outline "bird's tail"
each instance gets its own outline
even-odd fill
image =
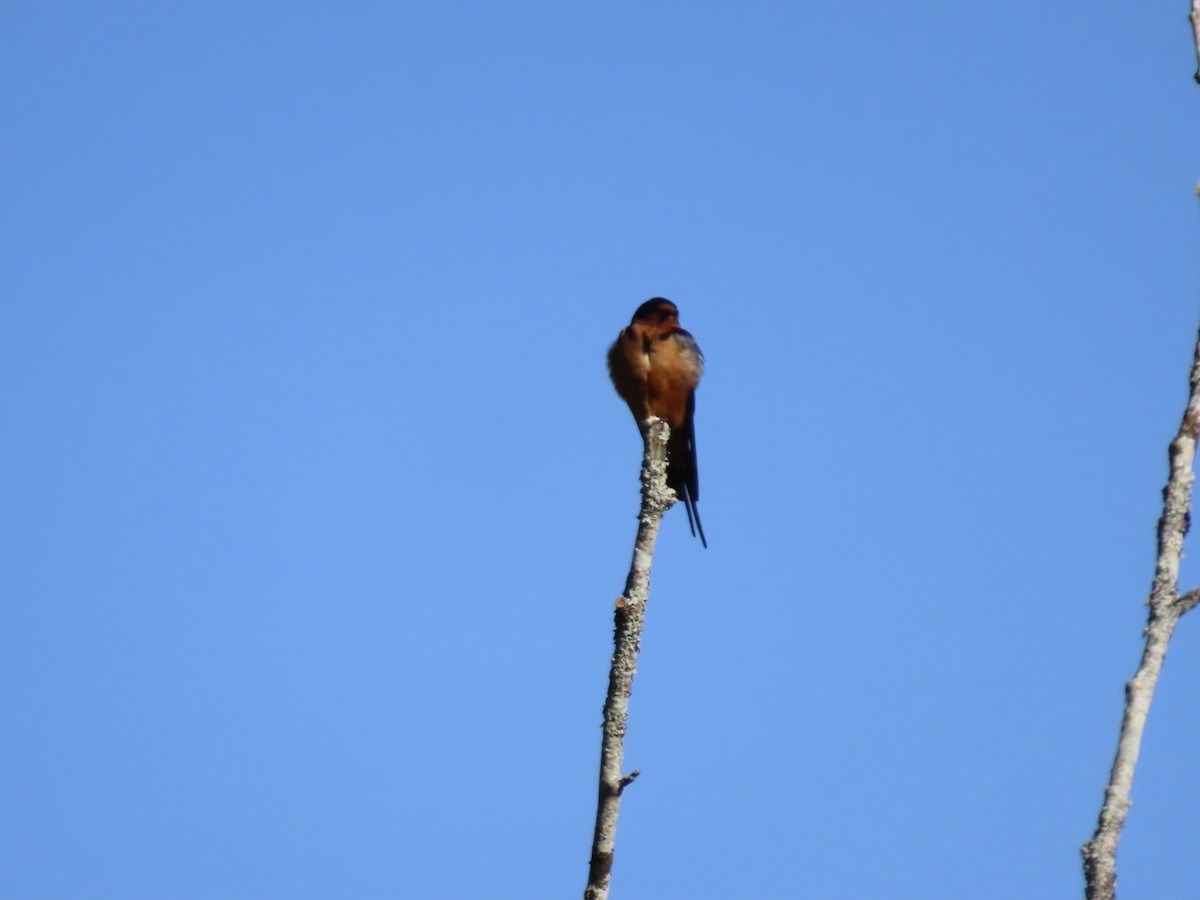
[[[693,536],[699,536],[703,547],[707,550],[707,542],[703,530],[695,500],[691,495],[686,483],[681,496],[688,519],[691,532]]]
[[[697,507],[698,493],[698,477],[693,439],[690,434],[680,433],[678,444],[673,433],[668,449],[669,454],[667,482],[684,506],[692,536],[699,536],[703,547],[707,549],[707,542],[704,534]]]

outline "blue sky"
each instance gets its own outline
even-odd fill
[[[619,3],[585,9],[552,3],[8,4],[0,34],[4,121],[0,331],[3,597],[0,885],[14,898],[549,898],[580,895],[586,875],[613,602],[623,586],[635,524],[640,441],[603,368],[606,346],[648,296],[669,296],[708,357],[696,415],[707,552],[673,509],[659,540],[625,759],[644,773],[622,802],[613,891],[617,898],[1044,898],[1081,895],[1077,848],[1092,830],[1144,619],[1167,443],[1179,423],[1197,320],[1197,101],[1186,5],[1103,2],[1085,7],[1019,1],[1007,4]],[[1191,897],[1198,879],[1200,634],[1184,619],[1154,703],[1119,862],[1122,891],[1140,897]]]

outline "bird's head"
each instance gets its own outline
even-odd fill
[[[678,309],[674,303],[664,298],[658,297],[649,300],[640,305],[635,312],[632,319],[633,323],[661,324],[678,320]]]

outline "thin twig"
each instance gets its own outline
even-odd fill
[[[1192,0],[1191,7],[1191,11],[1189,17],[1192,28],[1197,57],[1198,67],[1194,75],[1194,80],[1200,83],[1200,0]]]
[[[653,551],[661,518],[675,500],[674,493],[666,486],[668,424],[652,417],[646,422],[639,526],[624,593],[616,602],[615,615],[614,650],[604,711],[597,811],[585,900],[606,900],[610,884],[619,801],[622,791],[641,774],[636,770],[622,776],[621,769],[629,700],[643,625]]]
[[[1149,609],[1143,653],[1137,671],[1125,687],[1126,702],[1116,753],[1094,835],[1082,847],[1086,900],[1116,900],[1116,852],[1121,831],[1131,803],[1130,793],[1146,718],[1172,633],[1181,616],[1200,602],[1200,589],[1178,594],[1178,572],[1184,536],[1189,528],[1194,459],[1200,423],[1200,338],[1198,334],[1190,377],[1190,394],[1180,427],[1169,447],[1169,477],[1163,492],[1164,506],[1158,524],[1156,568],[1148,603]],[[1197,19],[1196,0],[1193,5],[1193,23]]]

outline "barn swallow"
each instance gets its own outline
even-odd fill
[[[684,504],[693,536],[698,534],[705,549],[707,545],[698,512],[698,477],[694,431],[695,390],[703,373],[703,356],[692,335],[679,326],[677,305],[664,298],[657,297],[644,302],[634,313],[630,325],[622,330],[608,352],[608,368],[616,391],[628,405],[641,431],[645,432],[647,419],[653,416],[665,420],[670,427],[667,482]]]

